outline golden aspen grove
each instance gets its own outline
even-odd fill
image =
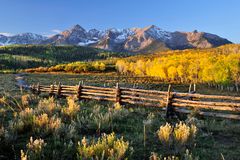
[[[240,45],[228,45],[212,49],[192,49],[180,51],[169,51],[163,56],[157,56],[140,58],[137,60],[126,59],[124,60],[117,60],[116,65],[117,71],[123,74],[132,74],[142,76],[146,76],[157,77],[163,81],[169,82],[190,83],[188,82],[199,83],[207,83],[228,84],[233,83],[238,84],[240,80]]]

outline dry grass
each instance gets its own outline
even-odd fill
[[[38,139],[33,140],[33,139],[31,136],[30,139],[27,145],[26,144],[27,150],[25,153],[22,149],[21,152],[21,160],[36,159],[40,159],[45,158],[42,155],[42,154],[44,147],[48,144],[46,143],[45,143],[43,139],[40,138]]]
[[[115,133],[112,133],[108,135],[104,135],[97,140],[97,142],[92,141],[90,144],[87,139],[84,137],[81,142],[78,143],[78,151],[79,159],[110,159],[119,160],[124,158],[125,154],[128,149],[129,145],[129,142],[124,141],[123,138],[123,137],[119,139],[116,137]]]
[[[162,145],[165,147],[166,151],[172,151],[176,154],[183,154],[188,147],[193,149],[194,147],[195,138],[197,133],[197,127],[193,124],[189,125],[181,121],[180,122],[175,124],[175,126],[168,123],[165,123],[167,124],[161,126],[159,130],[157,131],[158,137]]]
[[[74,117],[76,117],[76,115],[80,110],[80,105],[78,105],[76,101],[77,101],[77,98],[73,96],[72,97],[68,97],[67,100],[67,105],[68,103],[67,107],[62,109],[62,112],[63,114],[68,116],[72,119]]]
[[[168,123],[164,124],[166,125],[161,126],[157,133],[158,135],[159,140],[163,143],[162,144],[166,145],[170,145],[171,141],[170,143],[171,138],[172,130],[173,132],[173,127]]]
[[[240,156],[238,151],[239,149],[238,144],[240,143],[239,134],[239,122],[225,121],[217,119],[205,119],[200,120],[196,116],[194,123],[197,127],[197,133],[195,128],[185,122],[186,127],[180,127],[179,133],[191,132],[187,138],[179,134],[180,138],[175,138],[173,129],[169,139],[170,144],[170,148],[164,146],[161,141],[156,135],[156,130],[160,129],[161,125],[165,126],[164,113],[158,109],[148,108],[143,108],[136,106],[122,106],[118,104],[107,103],[94,101],[86,102],[80,102],[75,101],[76,105],[79,105],[79,109],[73,105],[69,105],[66,100],[62,100],[36,98],[30,95],[30,100],[25,92],[22,102],[20,93],[13,90],[17,97],[10,98],[5,94],[1,94],[0,111],[0,130],[1,134],[0,139],[0,157],[12,159],[20,159],[21,155],[21,149],[23,149],[22,157],[30,159],[27,150],[26,143],[31,135],[38,139],[41,137],[47,144],[41,152],[40,159],[76,159],[78,142],[85,136],[87,140],[86,143],[90,146],[94,138],[96,143],[98,137],[104,133],[110,134],[114,131],[118,140],[121,134],[125,140],[129,142],[129,147],[124,156],[129,159],[149,159],[151,151],[157,153],[161,159],[168,159],[173,156],[182,159],[198,156],[202,159],[221,159],[221,152],[225,159],[236,159]],[[134,85],[129,83],[138,83],[139,88],[163,90],[167,90],[167,85],[159,84],[159,81],[149,84],[150,80],[145,82],[141,79],[124,77],[119,77],[115,74],[107,76],[98,74],[96,75],[26,75],[28,80],[48,84],[50,82],[59,81],[74,85],[78,84],[78,80],[84,80],[91,84],[102,86],[114,86],[119,80],[121,86],[131,87]],[[187,91],[189,85],[177,85],[173,87],[178,91]],[[216,93],[217,91],[204,87],[198,87],[198,92],[202,92]],[[146,148],[143,144],[143,120],[147,127],[146,132]],[[129,154],[129,150],[132,146],[134,150],[133,155]],[[11,82],[11,87],[7,85],[8,89],[13,88],[15,82]],[[187,157],[186,153],[186,148],[190,149]],[[40,122],[36,125],[36,116]],[[44,114],[48,120],[44,122]],[[175,139],[179,139],[179,143],[172,144],[178,140]],[[172,128],[176,128],[176,125],[171,125]],[[62,111],[66,109],[66,114]],[[153,117],[150,113],[154,113]],[[109,151],[108,154],[113,153]]]
[[[192,140],[194,139],[192,138],[195,138],[197,131],[197,127],[194,125],[193,124],[189,126],[182,122],[182,121],[177,124],[176,125],[174,129],[174,136],[175,142],[180,144],[183,145]]]

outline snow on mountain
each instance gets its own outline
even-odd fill
[[[95,40],[96,41],[92,40],[89,40],[85,42],[80,42],[77,44],[81,46],[85,46],[99,42]]]
[[[76,25],[71,28],[52,36],[48,37],[36,34],[30,33],[26,33],[14,35],[0,35],[0,45],[21,44],[41,44],[64,45],[74,45],[87,46],[99,48],[113,51],[117,51],[138,52],[145,51],[150,48],[153,49],[153,48],[157,49],[160,47],[172,49],[200,48],[206,48],[219,46],[225,44],[232,43],[226,39],[225,39],[213,34],[202,32],[169,32],[162,29],[154,25],[149,26],[142,28],[134,28],[120,29],[112,28],[104,30],[100,30],[94,29],[86,30],[79,25]]]
[[[89,39],[95,39],[95,40],[100,38],[102,33],[100,33],[102,32],[96,29],[92,29],[87,32]]]
[[[163,40],[167,39],[171,39],[171,33],[163,30],[158,27],[154,25],[151,26],[146,28],[146,32],[153,37],[157,39],[161,39]]]
[[[1,35],[8,37],[12,36],[13,34],[5,32],[0,32],[0,36]]]
[[[134,35],[135,33],[130,29],[124,29],[119,31],[119,35],[117,36],[115,41],[119,43],[126,41],[128,37]]]
[[[8,41],[8,37],[4,35],[0,35],[0,45],[6,45],[4,44]]]
[[[9,36],[0,35],[0,41],[1,45],[5,45],[18,44],[38,44],[42,42],[44,40],[48,38],[41,35],[30,33],[23,33],[21,34],[20,34]]]

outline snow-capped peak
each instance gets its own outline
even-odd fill
[[[167,31],[165,31],[158,27],[154,25],[150,25],[152,26],[145,27],[143,30],[151,36],[157,39],[162,39],[162,40],[166,39],[170,39],[171,37],[171,33]]]
[[[184,33],[180,32],[169,32],[162,29],[154,25],[148,26],[144,28],[134,28],[120,29],[112,28],[104,30],[100,30],[94,29],[86,30],[79,25],[76,25],[71,28],[59,33],[49,37],[31,33],[27,33],[12,35],[0,33],[0,45],[21,44],[44,44],[67,45],[72,45],[91,46],[104,49],[115,51],[123,51],[138,52],[142,50],[150,45],[156,45],[156,47],[164,45],[172,49],[176,49],[187,48],[190,46],[203,47],[207,45],[200,43],[202,43],[201,39],[203,38],[209,40],[209,46],[219,46],[219,45],[231,43],[231,42],[218,36],[210,34],[203,32],[195,33],[197,32],[188,32]],[[182,40],[186,38],[187,42]],[[199,44],[194,42],[199,41]],[[212,40],[214,42],[212,45]]]
[[[124,42],[126,40],[127,40],[128,37],[134,35],[135,33],[130,29],[122,29],[121,31],[120,29],[118,33],[120,34],[116,37],[115,41],[119,43]]]
[[[47,37],[37,34],[26,32],[28,33],[26,33],[17,34],[10,37],[23,37],[31,39],[35,39],[42,40],[46,39]]]
[[[74,31],[81,31],[85,32],[85,29],[78,24],[76,25],[75,25],[69,30]]]

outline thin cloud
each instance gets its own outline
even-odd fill
[[[54,29],[50,31],[53,31],[51,32],[57,33],[61,33],[62,31],[58,29]]]
[[[45,32],[41,34],[46,37],[51,37],[62,32],[62,31],[58,29],[54,29],[49,32]]]
[[[42,36],[47,37],[51,37],[55,35],[53,34],[42,34]]]

